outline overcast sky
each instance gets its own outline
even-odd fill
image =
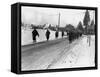
[[[85,13],[86,10],[82,10],[72,9],[68,9],[54,8],[50,8],[36,7],[30,7],[24,6],[23,5],[21,14],[22,16],[22,22],[26,24],[36,24],[37,25],[42,24],[40,25],[48,23],[51,24],[58,25],[58,20],[59,14],[60,12],[60,26],[62,26],[62,27],[66,25],[67,24],[71,24],[76,27],[79,22],[79,21],[83,21],[83,20]],[[95,18],[94,15],[94,11],[91,10],[90,12],[89,10],[90,16],[91,19]]]

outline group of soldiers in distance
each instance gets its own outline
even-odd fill
[[[71,42],[75,40],[76,39],[77,39],[82,36],[82,32],[74,31],[69,31],[68,30],[67,35],[69,38],[69,43],[73,43]]]
[[[77,31],[77,32],[72,31],[68,31],[67,34],[67,35],[69,38],[69,42],[70,44],[73,40],[77,39],[82,36],[82,33]],[[35,27],[34,30],[32,32],[33,42],[36,42],[36,36],[38,36],[39,38],[39,34],[37,30],[36,29]],[[50,37],[50,33],[49,29],[47,29],[45,34],[47,41],[48,41]],[[59,35],[59,31],[57,29],[55,33],[55,38],[57,39]],[[62,31],[62,39],[64,35],[64,31]]]

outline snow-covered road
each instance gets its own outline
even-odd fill
[[[69,44],[69,42],[67,38],[60,39],[56,40],[52,40],[36,46],[22,47],[22,70],[39,70],[48,69],[63,68],[81,67],[83,67],[94,66],[94,62],[95,48],[95,38],[93,35],[91,41],[91,46],[89,47],[88,43],[87,45],[87,40],[86,36],[80,38],[79,39],[74,41],[73,43]]]
[[[95,36],[91,36],[91,43],[90,47],[88,42],[87,44],[87,37],[86,36],[82,38],[80,42],[79,40],[79,43],[70,49],[69,52],[64,53],[66,54],[64,55],[54,64],[50,67],[50,69],[59,68],[68,68],[83,67],[90,67],[95,66]],[[67,49],[65,50],[67,51]]]

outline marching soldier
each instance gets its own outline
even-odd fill
[[[40,37],[39,36],[39,35],[38,31],[34,28],[34,30],[32,32],[33,42],[36,42],[36,36]]]
[[[55,33],[55,36],[57,39],[59,34],[57,30]]]
[[[50,32],[47,28],[46,35],[47,42],[49,40]]]
[[[62,31],[62,39],[64,35],[64,31]]]

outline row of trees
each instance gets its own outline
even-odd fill
[[[95,34],[95,27],[94,20],[90,21],[90,15],[88,10],[86,10],[85,15],[83,21],[83,25],[81,21],[78,23],[77,28],[76,28],[70,24],[66,25],[66,27],[64,27],[68,30],[76,30],[85,34]]]
[[[87,34],[95,34],[95,27],[94,20],[90,21],[90,15],[88,10],[86,10],[85,15],[83,21],[83,25],[85,26],[84,33]],[[90,22],[91,22],[91,23],[90,24]]]

